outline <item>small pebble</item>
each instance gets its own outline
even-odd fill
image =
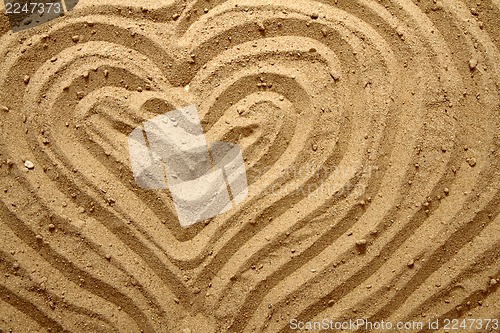
[[[408,267],[410,268],[414,267],[414,260],[412,260],[414,259],[410,260],[407,264]]]
[[[471,167],[475,167],[477,162],[476,162],[475,158],[470,158],[469,160],[468,158],[468,163]]]
[[[32,162],[28,160],[27,159],[24,163],[24,165],[27,169],[31,170],[34,169],[34,165],[33,162]]]
[[[9,112],[11,110],[6,106],[2,105],[1,108],[1,110],[5,112]]]
[[[176,14],[173,14],[172,18],[174,19],[172,20],[177,20],[180,16],[177,12]]]
[[[49,224],[48,226],[48,230],[52,232],[55,230],[55,225],[53,224]]]
[[[470,70],[474,70],[477,67],[478,63],[477,59],[473,58],[469,60],[469,66]]]
[[[330,76],[336,81],[338,81],[340,79],[340,75],[336,72],[332,71],[331,73],[330,71]]]
[[[28,84],[30,80],[30,76],[26,75],[25,75],[23,80],[25,84]]]
[[[448,188],[444,188],[444,191],[445,195],[449,195],[449,191],[450,192]]]
[[[367,240],[365,239],[359,239],[361,240],[357,240],[356,243],[357,246],[365,246],[367,244]]]
[[[266,29],[263,23],[264,22],[258,21],[260,22],[256,22],[256,26],[257,25],[259,31],[264,32]]]
[[[316,12],[313,13],[309,16],[313,19],[318,19],[319,18],[319,14]]]
[[[78,35],[74,35],[72,38],[73,42],[77,43],[78,42],[80,41],[80,36]]]
[[[107,254],[105,257],[107,261],[108,259],[108,261],[111,260],[111,255]]]
[[[496,279],[492,278],[489,283],[491,287],[492,286],[495,286],[498,282]]]

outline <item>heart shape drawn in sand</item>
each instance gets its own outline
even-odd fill
[[[441,270],[463,249],[487,262],[487,245],[473,247],[482,232],[494,227],[487,215],[498,215],[498,189],[492,189],[496,163],[488,152],[494,145],[494,133],[489,126],[495,99],[484,99],[485,116],[470,128],[484,128],[479,145],[464,151],[454,114],[462,120],[461,128],[471,121],[462,94],[470,79],[468,66],[465,70],[444,55],[449,46],[432,32],[438,30],[416,4],[399,4],[394,12],[375,2],[329,4],[302,0],[276,1],[179,1],[147,8],[107,5],[77,7],[64,17],[25,31],[1,36],[0,101],[5,106],[1,116],[1,177],[2,255],[17,265],[17,274],[2,282],[1,299],[35,324],[57,331],[122,332],[178,332],[187,327],[194,332],[287,332],[290,318],[309,320],[320,317],[347,318],[354,312],[375,320],[422,313],[420,306],[447,315],[430,301],[416,299],[406,304],[407,296],[416,290],[434,290],[433,272]],[[202,216],[205,221],[182,228],[173,192],[168,181],[155,189],[134,168],[128,141],[143,124],[194,104],[206,143],[222,142],[239,146],[248,184],[245,199],[235,206]],[[470,32],[488,53],[490,70],[481,74],[494,76],[498,55],[485,31],[471,27]],[[469,297],[478,297],[473,289],[456,291],[453,308]],[[455,282],[470,277],[472,273],[465,266],[459,269]],[[475,168],[468,174],[449,175],[454,167]],[[179,172],[203,177],[197,169],[178,168]],[[451,199],[455,187],[468,194]],[[408,270],[408,260],[425,259]],[[216,169],[217,158],[211,157],[210,168]],[[18,287],[28,280],[36,287]],[[471,152],[488,160],[483,164]],[[495,240],[484,238],[483,245]],[[23,167],[28,160],[34,167]]]

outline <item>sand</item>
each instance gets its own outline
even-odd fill
[[[20,32],[12,32],[5,14],[0,16],[0,332],[291,332],[290,322],[345,321],[366,318],[372,322],[439,321],[441,333],[446,319],[499,318],[500,236],[500,4],[499,0],[332,1],[145,1],[141,2],[82,0],[68,15]],[[130,166],[126,139],[135,127],[159,114],[192,104],[196,105],[208,142],[229,141],[242,147],[249,187],[245,201],[221,215],[188,228],[180,228],[169,190],[148,190],[137,187]],[[492,325],[475,331],[496,332]],[[432,332],[427,326],[412,331]],[[360,326],[359,332],[375,331]]]

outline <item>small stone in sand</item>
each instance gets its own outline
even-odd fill
[[[477,163],[475,158],[471,158],[467,161],[469,165],[469,166],[474,167],[476,166],[476,162]]]
[[[9,112],[11,110],[6,106],[1,106],[1,110],[5,112]]]
[[[359,247],[363,247],[366,246],[367,242],[367,240],[365,239],[361,239],[356,241],[356,245]]]
[[[79,43],[80,37],[79,35],[78,35],[74,35],[72,38],[73,42],[77,43],[78,41]]]
[[[340,74],[334,71],[332,71],[331,73],[330,71],[330,76],[335,80],[333,81],[338,81],[340,78]]]
[[[48,226],[48,230],[52,232],[55,230],[55,225],[53,224],[49,224]]]
[[[263,23],[264,22],[258,21],[260,22],[256,22],[256,24],[258,28],[258,29],[260,32],[264,32],[266,29]]]
[[[367,240],[365,239],[360,239],[358,240],[357,240],[355,244],[356,244],[357,251],[361,254],[365,253],[366,252],[367,244]]]
[[[495,279],[493,278],[491,279],[489,284],[491,285],[489,286],[494,286],[499,282]]]
[[[28,160],[27,159],[24,163],[24,165],[27,169],[31,170],[34,169],[34,165],[33,162],[32,162]]]
[[[24,83],[27,84],[28,84],[30,80],[30,76],[26,75],[25,75],[23,79]]]
[[[313,19],[318,19],[319,18],[319,14],[316,12],[313,13],[309,16]]]
[[[174,19],[172,20],[177,20],[180,16],[177,12],[176,14],[173,14],[172,18]]]
[[[474,70],[477,67],[478,63],[477,59],[473,58],[469,60],[469,66],[470,70]]]

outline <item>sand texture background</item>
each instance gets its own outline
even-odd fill
[[[3,10],[0,20],[0,332],[290,332],[288,320],[345,320],[366,317],[372,321],[427,320],[450,318],[500,318],[500,230],[500,0],[468,1],[450,0],[206,1],[81,1],[68,15],[31,29],[13,34]],[[249,195],[238,207],[207,221],[186,229],[180,228],[169,192],[145,190],[136,186],[130,166],[126,140],[131,131],[156,115],[195,103],[208,142],[225,141],[241,145],[247,170]]]

